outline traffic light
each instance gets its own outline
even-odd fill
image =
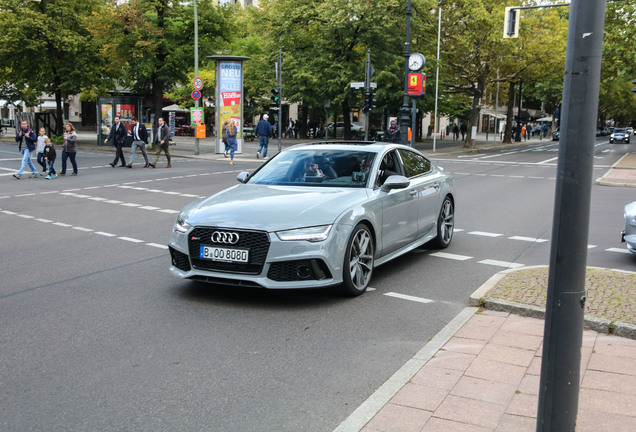
[[[503,38],[517,38],[519,32],[520,10],[514,7],[505,7],[505,18],[504,25]]]
[[[365,91],[364,96],[364,100],[363,111],[366,112],[370,111],[376,107],[375,103],[374,98],[375,95],[373,91]]]
[[[278,105],[279,105],[280,101],[280,88],[275,88],[271,90],[272,94],[271,99],[273,104]]]

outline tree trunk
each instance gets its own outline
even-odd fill
[[[467,127],[466,138],[463,147],[466,148],[475,148],[476,146],[474,140],[472,136],[472,127],[473,125],[477,126],[479,123],[479,119],[480,109],[479,102],[480,98],[477,94],[473,94],[473,100],[472,105],[470,113],[470,118]]]
[[[348,99],[349,98],[345,98],[342,103],[343,119],[344,124],[343,135],[343,139],[349,139],[351,134],[350,115],[350,107]],[[335,131],[335,126],[334,129]]]
[[[503,143],[512,143],[512,129],[513,115],[513,111],[515,92],[515,82],[509,83],[508,98],[506,117],[506,123],[505,127]]]

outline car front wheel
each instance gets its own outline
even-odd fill
[[[365,292],[369,284],[373,272],[375,247],[373,237],[367,225],[361,224],[356,226],[348,242],[345,257],[343,268],[343,283],[341,289],[342,293],[349,296],[357,296]]]
[[[454,206],[453,202],[449,196],[446,196],[442,204],[438,218],[437,229],[437,236],[432,243],[435,247],[443,249],[448,247],[452,239],[454,228]]]

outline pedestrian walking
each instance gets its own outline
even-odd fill
[[[39,134],[37,138],[37,143],[36,147],[37,159],[38,164],[43,167],[42,175],[45,175],[47,171],[47,165],[44,159],[44,153],[43,153],[45,145],[45,139],[47,139],[45,128],[39,128]]]
[[[126,166],[125,158],[123,152],[123,148],[127,134],[126,127],[120,121],[120,117],[115,115],[114,119],[114,123],[107,137],[104,141],[105,144],[111,139],[113,139],[113,143],[116,149],[116,153],[114,161],[110,165],[114,168],[121,160],[121,168]]]
[[[77,135],[74,127],[70,122],[65,125],[64,140],[62,148],[62,167],[60,175],[66,175],[67,159],[70,159],[73,169],[72,176],[76,176],[78,174],[78,170],[76,161],[77,143]]]
[[[48,174],[44,179],[52,179],[57,177],[56,172],[54,168],[54,164],[56,157],[56,151],[54,147],[51,143],[51,140],[47,137],[45,140],[45,146],[43,151],[44,159],[48,166]]]
[[[229,119],[225,119],[223,122],[222,127],[222,132],[221,130],[222,136],[222,141],[224,144],[224,157],[228,157],[227,153],[229,149],[228,148],[228,144],[227,133],[229,125]]]
[[[131,152],[129,162],[126,166],[131,169],[137,148],[139,147],[143,156],[145,163],[144,168],[147,168],[149,166],[149,162],[146,149],[146,145],[148,141],[148,135],[147,130],[144,124],[139,123],[137,117],[132,117],[131,124],[132,122],[132,128],[131,132],[133,139],[131,147]]]
[[[26,120],[22,120],[20,127],[16,133],[16,140],[19,144],[18,150],[22,155],[22,159],[20,168],[16,174],[12,174],[14,178],[19,180],[27,165],[28,165],[32,172],[31,178],[37,177],[37,171],[31,160],[31,153],[35,151],[36,147],[36,138],[35,133],[32,129],[28,128],[28,124]]]
[[[401,141],[400,130],[398,126],[397,127],[397,122],[396,120],[392,120],[391,119],[389,128],[387,129],[386,136],[386,141],[392,143],[400,143]]]
[[[230,153],[230,165],[235,165],[233,160],[234,156],[234,152],[237,151],[238,146],[237,139],[237,128],[234,120],[230,120],[226,133],[227,139],[227,149]]]
[[[273,136],[272,125],[268,122],[269,116],[265,113],[262,118],[258,123],[255,131],[255,135],[259,138],[259,147],[256,156],[257,159],[261,157],[261,153],[264,159],[267,159],[267,154],[269,138]]]
[[[467,127],[466,123],[462,121],[460,124],[460,130],[462,138],[462,141],[465,141],[465,137],[467,132]]]
[[[166,168],[171,168],[171,156],[169,150],[170,133],[170,129],[162,117],[158,117],[158,124],[156,133],[154,134],[153,147],[154,149],[156,145],[156,154],[154,162],[149,164],[152,168],[155,168],[160,156],[161,150],[165,153],[167,160],[167,164]]]
[[[459,128],[457,124],[454,124],[453,127],[452,131],[453,133],[453,138],[456,142],[459,138]]]

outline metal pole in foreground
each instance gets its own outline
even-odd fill
[[[406,26],[406,35],[405,50],[404,54],[405,58],[404,83],[404,87],[403,104],[400,111],[400,139],[402,144],[408,144],[408,129],[410,120],[409,118],[410,110],[408,102],[408,75],[409,67],[408,62],[410,54],[410,21],[412,13],[411,10],[411,0],[408,0],[406,13],[407,17]]]
[[[575,430],[579,395],[581,350],[584,314],[585,292],[585,279],[596,120],[598,104],[605,11],[606,1],[572,0],[570,12],[563,95],[562,132],[560,139],[548,287],[548,292],[536,432],[570,432]]]
[[[437,61],[435,95],[435,115],[434,113],[435,128],[440,130],[438,120],[438,105],[439,71],[440,48],[441,28],[441,18],[442,10],[440,6],[439,10],[438,23],[438,30],[437,53]],[[433,134],[433,152],[437,151],[436,150],[436,134],[434,129]]]
[[[279,91],[278,115],[278,128],[277,132],[278,138],[277,142],[278,146],[278,152],[280,153],[282,149],[282,144],[281,140],[282,132],[282,47],[279,47],[279,53],[277,62],[278,68],[277,87],[278,85]]]

